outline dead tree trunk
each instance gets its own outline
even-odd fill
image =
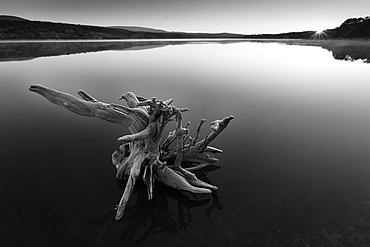
[[[203,118],[199,123],[195,137],[191,139],[188,125],[182,127],[182,113],[189,110],[185,108],[179,108],[171,105],[173,100],[160,101],[155,98],[149,99],[136,95],[130,92],[123,94],[121,98],[126,100],[127,106],[100,102],[82,90],[78,92],[80,99],[72,95],[39,85],[31,85],[29,90],[39,94],[51,102],[79,115],[95,117],[127,127],[131,134],[118,138],[119,150],[112,153],[112,163],[117,168],[116,178],[127,179],[126,187],[117,208],[116,220],[122,217],[124,210],[133,190],[136,181],[141,174],[147,189],[149,200],[153,195],[154,182],[157,181],[174,188],[195,193],[210,193],[218,187],[200,180],[191,172],[213,164],[219,160],[211,154],[223,152],[209,145],[227,126],[234,116],[229,116],[211,123],[211,131],[203,140],[198,141],[200,129],[205,120]],[[164,141],[161,140],[164,128],[171,120],[176,122],[175,130],[170,133]],[[192,166],[184,169],[181,165],[183,161],[191,161]]]

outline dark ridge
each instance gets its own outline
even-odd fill
[[[219,34],[199,33],[166,32],[131,31],[124,29],[107,27],[83,25],[37,21],[13,21],[8,18],[0,20],[0,40],[36,40],[63,39],[74,40],[78,39],[83,40],[90,39],[88,40],[105,39],[173,39],[196,38],[242,38],[246,37],[243,35],[224,33]]]
[[[144,27],[134,26],[111,26],[110,28],[124,29],[126,30],[138,32],[143,32],[160,33],[167,33],[167,31],[160,29]]]
[[[3,15],[0,16],[0,40],[26,40],[65,39],[78,39],[82,40],[91,39],[190,39],[204,38],[213,39],[232,39],[236,38],[239,39],[243,38],[254,39],[370,39],[370,17],[350,18],[344,21],[340,26],[333,29],[328,29],[321,33],[313,31],[293,32],[277,34],[263,34],[247,35],[227,33],[197,33],[175,32],[168,32],[163,30],[150,28],[126,26],[105,27],[61,23],[34,21],[30,21],[19,17]]]
[[[5,15],[0,15],[0,21],[29,21],[29,20],[19,17],[15,16]]]
[[[334,29],[335,34],[339,37],[348,38],[370,38],[370,16],[365,17],[355,18],[350,18],[343,22],[340,27]]]
[[[327,29],[320,33],[313,31],[293,32],[277,34],[267,34],[251,35],[247,35],[248,38],[279,39],[370,39],[370,16],[366,17],[354,18],[350,18],[344,21],[340,26],[333,29]]]

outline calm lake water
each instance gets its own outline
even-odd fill
[[[196,42],[124,44],[124,48],[118,48],[111,42],[109,48],[89,50],[58,52],[53,49],[63,47],[64,43],[47,43],[49,53],[42,53],[38,44],[26,47],[0,44],[0,93],[1,168],[0,177],[0,246],[285,246],[370,246],[370,65],[357,49],[358,61],[351,55],[335,56],[336,52],[320,45],[287,45],[283,42]],[[123,103],[118,100],[121,94],[130,91],[143,96],[163,99],[174,98],[174,105],[189,108],[189,112],[184,113],[184,122],[191,121],[190,128],[193,134],[200,119],[205,118],[209,122],[232,114],[235,118],[228,127],[212,144],[225,152],[218,155],[220,168],[203,177],[220,188],[216,195],[193,195],[166,188],[156,183],[154,201],[147,201],[144,186],[139,183],[130,201],[125,215],[119,222],[114,219],[115,209],[125,186],[115,178],[115,168],[111,163],[111,155],[118,147],[117,138],[129,132],[125,129],[101,120],[79,116],[50,103],[40,96],[27,90],[35,82],[73,95],[81,88],[102,102]],[[205,125],[202,132],[202,138],[211,130]],[[83,47],[89,45],[75,42],[71,47]]]

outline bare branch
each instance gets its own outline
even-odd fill
[[[112,123],[118,124],[127,128],[133,133],[140,131],[146,128],[148,124],[148,120],[147,116],[136,111],[136,110],[125,107],[122,106],[119,111],[113,108],[109,104],[98,102],[82,100],[72,95],[39,85],[33,85],[28,89],[31,91],[39,94],[51,102],[67,110],[82,116],[96,117]]]
[[[201,126],[202,126],[204,122],[205,124],[206,119],[201,119],[197,127],[196,134],[192,142],[192,145],[195,145],[198,140],[200,133]]]

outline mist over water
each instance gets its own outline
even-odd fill
[[[4,199],[0,206],[0,240],[11,246],[23,245],[82,246],[125,246],[139,243],[143,246],[287,246],[332,246],[336,244],[364,246],[369,243],[370,197],[370,119],[369,108],[370,102],[369,65],[360,61],[351,62],[333,59],[332,53],[319,47],[309,46],[291,46],[274,43],[259,43],[242,42],[226,44],[213,43],[173,45],[140,50],[110,50],[92,53],[44,57],[29,60],[0,62],[1,157],[0,196]],[[174,105],[189,108],[189,112],[184,113],[184,122],[191,121],[190,129],[193,134],[200,119],[206,117],[207,123],[202,130],[202,138],[210,131],[208,123],[232,114],[235,118],[228,127],[212,144],[225,152],[218,156],[220,169],[209,173],[207,178],[220,189],[218,196],[220,206],[207,215],[207,210],[216,199],[211,196],[198,195],[196,200],[190,195],[166,189],[158,185],[157,201],[147,204],[140,194],[140,187],[130,201],[131,208],[119,222],[114,222],[114,209],[124,189],[115,179],[115,169],[111,162],[111,155],[118,147],[117,138],[129,132],[125,129],[97,119],[78,116],[52,104],[40,96],[28,91],[29,85],[35,83],[73,94],[82,89],[102,102],[124,104],[118,100],[121,94],[130,91],[149,98],[154,96],[160,99],[174,98]],[[191,221],[186,221],[190,213],[181,214],[177,205],[183,205],[190,210]],[[154,230],[147,234],[151,223]],[[155,208],[154,213],[148,213],[149,208]],[[149,220],[141,215],[151,215]]]

